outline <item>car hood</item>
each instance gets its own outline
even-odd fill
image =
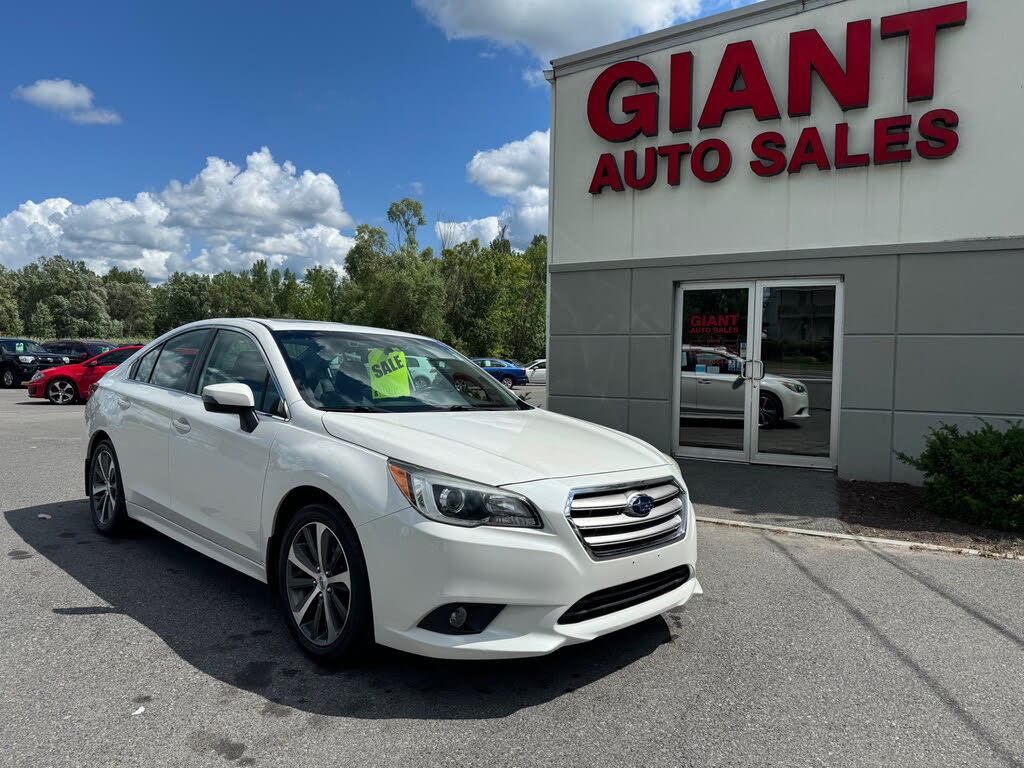
[[[801,381],[788,377],[780,376],[772,374],[766,374],[762,380],[762,384],[769,383],[780,385],[785,382],[805,386]]]
[[[326,413],[322,423],[329,434],[401,461],[448,474],[492,485],[506,485],[548,478],[565,477],[666,466],[666,456],[639,439],[604,427],[539,409],[524,411],[434,412],[395,414]]]

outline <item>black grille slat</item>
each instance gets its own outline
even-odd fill
[[[642,603],[673,591],[687,582],[692,575],[689,566],[683,565],[665,572],[592,593],[582,598],[567,610],[558,620],[559,624],[577,623],[610,614]]]

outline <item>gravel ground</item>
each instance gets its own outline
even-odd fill
[[[480,663],[436,662],[384,650],[359,667],[330,672],[298,655],[263,586],[152,532],[117,542],[98,537],[90,527],[81,488],[81,408],[26,404],[24,390],[0,391],[0,678],[0,766],[186,765],[505,766],[865,766],[1024,766],[1024,563],[900,550],[702,525],[698,574],[707,593],[684,608],[607,637],[539,659]]]

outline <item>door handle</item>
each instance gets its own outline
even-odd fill
[[[189,421],[184,416],[179,416],[172,419],[172,424],[177,431],[182,434],[188,433],[191,428]]]
[[[705,379],[702,379],[698,380],[699,385],[700,384],[711,384],[712,382],[711,380]]]
[[[116,397],[116,402],[118,406],[122,409],[127,409],[131,406],[131,402],[123,397]]]

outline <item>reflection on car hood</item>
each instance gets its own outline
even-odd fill
[[[322,420],[328,433],[395,459],[456,476],[493,485],[504,485],[542,479],[638,469],[666,465],[665,456],[639,439],[597,425],[539,409],[525,411],[434,412],[395,414],[325,413]]]

